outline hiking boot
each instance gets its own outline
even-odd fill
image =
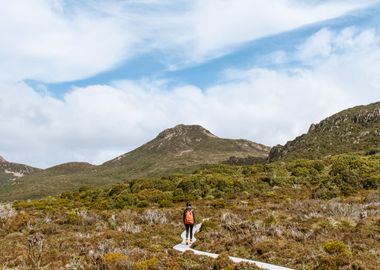
[[[186,245],[190,244],[189,243],[189,240],[187,238],[186,240]]]
[[[193,243],[191,238],[190,241],[190,245]]]

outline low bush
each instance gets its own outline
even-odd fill
[[[333,240],[335,241],[326,241],[323,245],[323,247],[324,251],[331,255],[348,254],[349,254],[349,250],[347,246],[342,242],[337,240]]]
[[[158,258],[152,258],[148,259],[145,259],[147,260],[141,261],[136,263],[136,269],[141,270],[153,270],[158,269],[157,267],[160,261]]]
[[[123,259],[125,259],[129,258],[125,255],[121,253],[113,253],[111,252],[104,255],[104,261],[107,263],[114,262],[112,261]]]
[[[218,225],[218,223],[216,221],[212,220],[205,220],[202,224],[202,226],[200,230],[202,232],[213,231],[217,229]]]

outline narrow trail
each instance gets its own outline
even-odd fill
[[[181,235],[182,241],[181,243],[174,246],[173,248],[178,251],[183,252],[188,251],[192,251],[194,254],[199,255],[210,256],[208,257],[216,258],[220,255],[213,253],[212,253],[196,250],[191,248],[190,245],[186,245],[185,240],[186,242],[186,231],[184,231]],[[270,264],[256,261],[247,259],[230,256],[229,257],[232,261],[236,263],[243,262],[251,263],[261,268],[269,270],[293,270],[293,269],[275,265]],[[193,229],[194,234],[199,231],[202,225],[202,223],[201,223],[194,226],[194,231]],[[196,239],[193,235],[193,244],[196,240]]]

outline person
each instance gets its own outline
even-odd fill
[[[186,202],[186,207],[183,214],[183,220],[186,230],[186,245],[192,244],[193,233],[193,229],[195,222],[195,216],[194,211],[190,202]],[[190,235],[190,242],[189,239],[189,233]]]

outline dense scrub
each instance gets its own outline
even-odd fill
[[[298,160],[285,163],[281,162],[248,166],[214,165],[207,166],[190,174],[179,174],[159,179],[138,179],[104,188],[91,188],[83,187],[75,192],[66,192],[57,197],[49,197],[45,199],[28,202],[20,202],[15,205],[22,207],[34,207],[39,209],[59,207],[84,207],[104,210],[111,209],[119,209],[135,207],[141,208],[153,206],[169,207],[175,203],[190,200],[213,200],[216,208],[219,204],[223,204],[222,199],[233,199],[237,198],[248,200],[260,197],[266,198],[273,197],[288,199],[308,198],[313,199],[328,199],[355,194],[359,190],[375,190],[380,188],[380,155],[376,154],[370,155],[347,155],[335,156],[319,160]]]
[[[375,152],[367,155],[340,155],[318,160],[300,160],[284,163],[258,164],[251,166],[214,165],[205,167],[191,174],[175,175],[158,179],[141,179],[101,188],[82,188],[75,192],[64,193],[56,197],[47,197],[40,200],[20,201],[0,206],[0,266],[7,269],[256,269],[252,266],[234,265],[223,256],[218,260],[177,253],[171,247],[180,241],[180,234],[183,229],[181,218],[183,201],[192,200],[196,207],[198,221],[207,217],[195,247],[203,250],[249,258],[299,269],[375,269],[380,259],[380,194],[379,190],[380,172],[380,156]]]

